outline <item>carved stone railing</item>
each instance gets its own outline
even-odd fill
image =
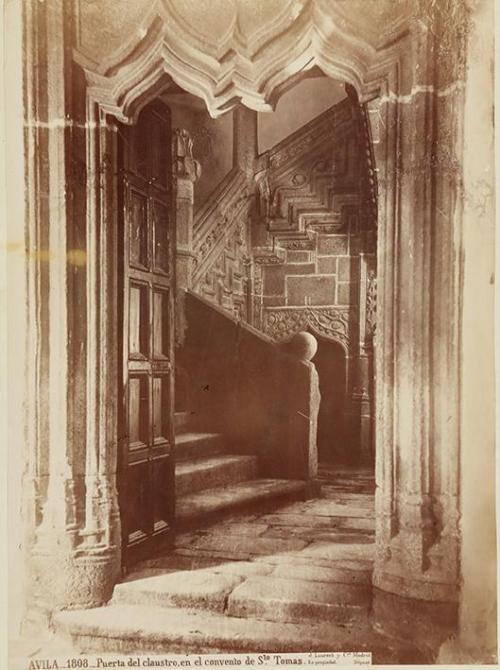
[[[193,278],[193,284],[196,285],[203,273],[209,269],[211,262],[224,240],[226,234],[235,227],[240,217],[245,214],[248,206],[248,191],[245,174],[240,170],[236,168],[229,172],[207,200],[205,204],[197,213],[194,220],[193,244],[195,256]]]
[[[351,103],[348,98],[329,108],[293,133],[288,136],[278,143],[268,151],[268,166],[273,172],[284,171],[288,170],[296,160],[300,160],[306,152],[317,153],[317,148],[331,138],[332,131],[336,129],[343,123],[348,123],[352,117],[352,110]]]
[[[316,427],[319,404],[319,389],[316,369],[310,361],[315,352],[316,341],[309,335],[302,336],[306,341],[306,348],[312,345],[315,351],[305,352],[304,346],[284,348],[254,328],[229,316],[226,312],[188,290],[185,297],[187,328],[185,341],[177,356],[191,380],[191,409],[194,419],[207,430],[222,432],[236,451],[257,454],[262,476],[307,480],[313,479],[317,473]]]
[[[337,232],[346,224],[346,214],[349,204],[343,197],[332,199],[336,189],[345,192],[355,190],[356,184],[348,168],[348,147],[344,139],[352,133],[353,126],[359,122],[352,101],[348,98],[327,110],[257,158],[255,179],[260,207],[260,214],[268,229],[268,245],[274,248],[310,248],[316,232],[321,231],[327,233]]]
[[[233,168],[208,199],[195,218],[193,236],[193,272],[191,288],[204,297],[236,315],[247,318],[249,313],[248,300],[249,296],[250,264],[249,233],[247,223],[247,217],[249,206],[249,193],[247,177],[241,169]]]

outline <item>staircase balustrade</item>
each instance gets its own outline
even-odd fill
[[[316,426],[320,399],[317,372],[306,356],[288,351],[254,328],[228,314],[191,291],[185,294],[186,336],[179,358],[190,376],[193,408],[197,421],[207,429],[223,433],[228,440],[232,440],[237,451],[258,455],[261,476],[306,480],[312,480],[317,474]]]
[[[196,214],[194,219],[193,234],[194,255],[193,288],[199,284],[205,274],[209,272],[213,263],[223,249],[227,239],[246,215],[248,208],[248,197],[249,193],[245,174],[240,168],[235,168],[230,171]]]

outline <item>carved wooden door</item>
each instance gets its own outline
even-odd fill
[[[169,108],[162,104],[156,103],[145,108],[134,126],[121,126],[118,135],[119,175],[119,200],[121,225],[119,237],[121,266],[119,273],[122,279],[120,293],[122,369],[121,391],[122,399],[119,421],[120,444],[119,463],[119,490],[122,525],[122,541],[125,566],[150,553],[161,543],[170,538],[174,514],[173,391],[174,348],[173,343],[173,279],[174,275],[173,248],[173,229],[171,223],[171,127]]]

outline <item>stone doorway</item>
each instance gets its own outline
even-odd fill
[[[385,591],[431,600],[460,602],[464,612],[471,598],[459,588],[463,582],[472,594],[477,581],[461,555],[465,546],[478,548],[469,529],[462,535],[458,522],[478,506],[477,491],[462,481],[462,474],[478,466],[475,450],[459,449],[469,436],[462,420],[462,379],[467,379],[465,401],[473,388],[462,369],[463,333],[461,294],[468,288],[466,317],[480,304],[468,274],[474,268],[475,219],[469,208],[462,212],[463,186],[460,174],[464,85],[455,52],[448,48],[435,68],[438,44],[448,45],[454,22],[431,12],[419,21],[402,19],[388,41],[373,42],[362,26],[354,31],[331,2],[321,12],[340,29],[335,39],[311,40],[300,60],[295,50],[305,43],[289,30],[276,31],[272,21],[252,64],[253,78],[239,76],[238,52],[234,52],[234,76],[220,85],[228,70],[207,65],[206,42],[184,33],[176,17],[151,14],[146,28],[135,33],[127,48],[97,57],[94,44],[67,44],[62,40],[63,8],[44,13],[43,4],[27,8],[27,35],[35,29],[41,39],[31,39],[25,65],[29,92],[35,101],[49,89],[50,104],[28,113],[26,155],[36,157],[28,186],[33,197],[49,204],[45,210],[30,212],[28,248],[44,249],[47,239],[58,258],[86,258],[86,269],[75,267],[69,275],[64,263],[33,265],[31,279],[52,289],[28,294],[29,317],[48,325],[29,336],[29,351],[41,352],[42,361],[27,356],[29,377],[38,380],[29,405],[31,431],[26,496],[33,509],[30,533],[43,517],[49,543],[42,546],[47,565],[54,565],[54,548],[71,547],[59,563],[69,566],[59,579],[75,585],[74,571],[93,576],[77,594],[72,588],[71,604],[105,601],[118,566],[120,529],[116,509],[116,395],[110,391],[116,378],[115,319],[108,318],[116,312],[114,166],[116,135],[113,118],[132,123],[142,103],[171,84],[169,73],[203,97],[215,117],[241,98],[253,110],[267,108],[306,60],[319,63],[328,76],[343,79],[354,85],[367,112],[367,149],[373,149],[377,174],[370,175],[378,189],[378,306],[376,358],[377,525],[374,585]],[[55,594],[50,567],[41,564],[51,606],[67,605],[64,583]],[[62,167],[49,184],[50,198],[33,175],[50,165]],[[71,156],[73,168],[82,167],[88,180],[63,172],[64,161],[49,158]],[[62,87],[47,86],[47,73],[60,73],[61,63],[69,72]],[[52,40],[48,67],[29,69],[40,60],[46,36]],[[305,2],[303,19],[294,23],[290,30],[315,30]],[[61,132],[61,109],[75,122],[72,132]],[[81,35],[100,34],[92,26],[92,16],[81,15],[91,29]],[[60,208],[71,191],[75,206]],[[50,397],[50,410],[34,401]],[[74,305],[86,305],[85,313],[74,315]],[[361,384],[355,392],[362,402],[366,391]],[[61,542],[68,534],[81,544]],[[423,535],[426,528],[439,529],[437,534]],[[464,185],[466,196],[471,186],[470,174]],[[428,161],[431,153],[447,160]],[[185,61],[186,43],[193,57]],[[494,469],[482,466],[481,477]],[[458,468],[459,455],[468,467]],[[338,51],[338,36],[346,50]],[[120,39],[118,20],[114,38]],[[67,336],[76,346],[67,348]]]

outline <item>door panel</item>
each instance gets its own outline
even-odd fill
[[[171,228],[171,171],[170,164],[171,130],[169,108],[159,103],[144,108],[135,126],[120,128],[119,139],[120,172],[119,185],[120,219],[120,246],[122,371],[119,389],[123,399],[120,416],[120,441],[119,484],[124,562],[125,566],[154,551],[158,544],[171,538],[174,512],[173,368],[173,236]]]

